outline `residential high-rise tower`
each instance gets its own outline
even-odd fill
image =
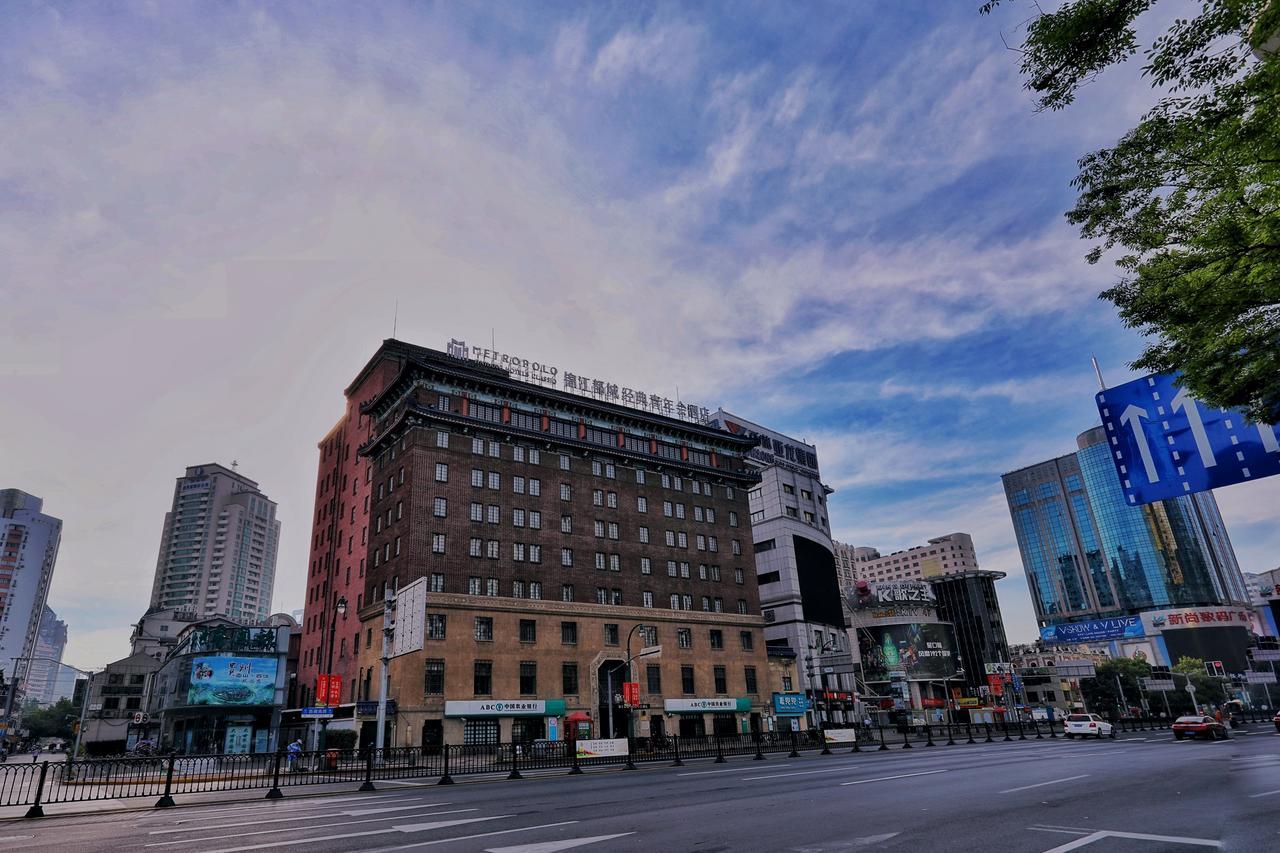
[[[150,604],[152,610],[175,608],[203,617],[218,614],[237,620],[262,621],[270,615],[280,528],[276,515],[277,505],[263,494],[256,482],[223,465],[209,464],[189,467],[176,482],[171,510],[166,514]]]
[[[42,499],[16,489],[0,489],[0,665],[11,683],[24,677],[37,643],[38,633],[59,548],[62,524],[61,520],[42,513]]]

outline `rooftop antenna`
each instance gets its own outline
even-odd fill
[[[238,469],[238,461],[234,459],[232,460],[231,467],[234,472]]]
[[[1091,354],[1091,361],[1101,390],[1105,391],[1107,386],[1106,386],[1096,357]]]
[[[395,307],[393,317],[393,333],[392,338],[395,340],[398,323],[398,298],[395,302]]]

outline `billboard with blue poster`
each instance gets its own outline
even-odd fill
[[[1046,643],[1057,644],[1067,644],[1129,638],[1140,638],[1146,635],[1140,616],[1124,616],[1107,619],[1087,620],[1076,622],[1051,624],[1040,628],[1041,640]]]
[[[273,704],[278,662],[275,656],[251,656],[209,655],[192,658],[188,705],[248,706]]]

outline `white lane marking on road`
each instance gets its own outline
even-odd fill
[[[333,804],[354,801],[368,802],[370,798],[366,794],[361,796],[326,798],[321,802],[311,803],[294,801],[284,804],[275,802],[262,805],[248,805],[242,808],[234,808],[200,809],[200,816],[176,820],[168,819],[160,819],[140,822],[138,826],[159,825],[173,825],[197,821],[222,819],[219,815],[229,812],[240,814],[270,810],[278,811],[287,807],[290,811],[313,810],[330,811]],[[389,794],[379,798],[379,802],[405,801],[415,795],[410,792]]]
[[[684,777],[737,772],[751,772],[759,768],[742,767],[729,769],[701,771],[685,772],[675,774],[679,777]],[[772,765],[777,768],[789,767],[793,765],[787,764]]]
[[[1222,847],[1222,842],[1214,840],[1175,836],[1166,836],[1150,834],[1104,830],[1095,832],[1046,851],[1043,853],[1067,853],[1106,838],[1120,838],[1136,840],[1158,841],[1164,843],[1203,846],[1218,848]]]
[[[635,831],[622,833],[571,839],[567,839],[497,848],[486,848],[486,853],[555,853],[561,851],[635,834]]]
[[[339,814],[356,817],[393,811],[401,811],[422,808],[433,808],[452,804],[447,802],[440,803],[428,803],[377,809],[354,810],[331,812],[331,814]],[[221,824],[217,829],[227,829],[245,826],[255,826],[267,824],[312,820],[322,817],[314,814],[307,814],[298,816],[245,821],[233,823]],[[152,830],[147,834],[156,835],[202,831],[206,831],[208,827],[179,827],[159,830]]]
[[[201,835],[177,840],[147,843],[145,847],[154,847],[224,840],[261,835],[300,831],[299,826],[213,836]],[[306,826],[306,830],[347,826],[356,824],[385,822],[389,820],[396,820],[471,812],[477,811],[479,808],[466,808],[409,815],[399,815],[377,818],[366,818],[362,820],[343,820],[339,822]],[[179,831],[193,832],[203,831],[203,827]]]
[[[440,844],[515,833],[532,831],[540,829],[561,827],[575,824],[579,822],[574,820],[481,833],[471,835],[413,843],[364,851],[361,853],[393,853],[399,851]]]
[[[35,836],[29,835],[14,835],[12,836],[6,836],[0,837],[0,842],[9,841],[24,840],[33,838]]]
[[[847,764],[836,767],[805,771],[798,771],[787,773],[745,777],[740,781],[748,781],[763,780],[837,772],[845,772],[860,769],[866,765],[863,761],[856,764]]]
[[[287,841],[275,841],[259,844],[205,851],[201,853],[241,853],[245,851],[276,847],[294,846],[304,844],[315,844],[320,841],[329,842],[350,838],[360,838],[396,832],[405,833],[423,831],[458,825],[515,817],[511,814],[484,817],[438,821],[421,824],[399,825],[384,829],[355,833],[338,834],[319,837],[312,837]]]
[[[1280,789],[1268,791],[1256,794],[1250,795],[1250,798],[1256,798],[1273,795],[1280,794]]]
[[[1039,831],[1056,833],[1077,835],[1078,836],[1091,834],[1091,830],[1085,830],[1067,829],[1047,827],[1028,827],[1034,831]]]
[[[950,771],[944,769],[939,770],[925,771],[915,773],[903,774],[891,776],[851,781],[852,782],[841,783],[841,786],[847,786],[882,781],[886,781],[917,776],[937,774]]]
[[[1034,784],[1016,787],[999,791],[1000,794],[1004,794],[1022,791],[1076,780],[1086,778],[1092,774],[1081,774],[1079,775],[1041,782]]]

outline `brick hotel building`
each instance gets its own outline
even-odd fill
[[[359,655],[356,699],[377,699],[383,589],[399,590],[420,579],[427,590],[422,613],[396,612],[399,625],[422,624],[422,643],[390,661],[391,696],[398,701],[390,744],[407,745],[563,737],[570,727],[601,736],[607,731],[607,674],[641,646],[662,645],[662,656],[636,660],[631,672],[640,689],[640,708],[614,710],[614,732],[638,735],[742,731],[759,724],[768,707],[768,668],[752,552],[746,489],[758,478],[743,461],[754,442],[713,428],[512,379],[506,370],[389,339],[360,374],[347,396],[359,406],[347,417],[367,438],[354,443],[352,472],[365,482],[341,501],[369,540],[364,550],[344,531],[338,560],[353,571],[352,587],[329,585],[328,597],[343,589],[353,612],[339,627],[338,655]],[[303,651],[325,646],[323,619],[308,622]],[[360,488],[370,496],[367,520],[361,510]],[[616,671],[613,690],[619,694],[625,671]]]

